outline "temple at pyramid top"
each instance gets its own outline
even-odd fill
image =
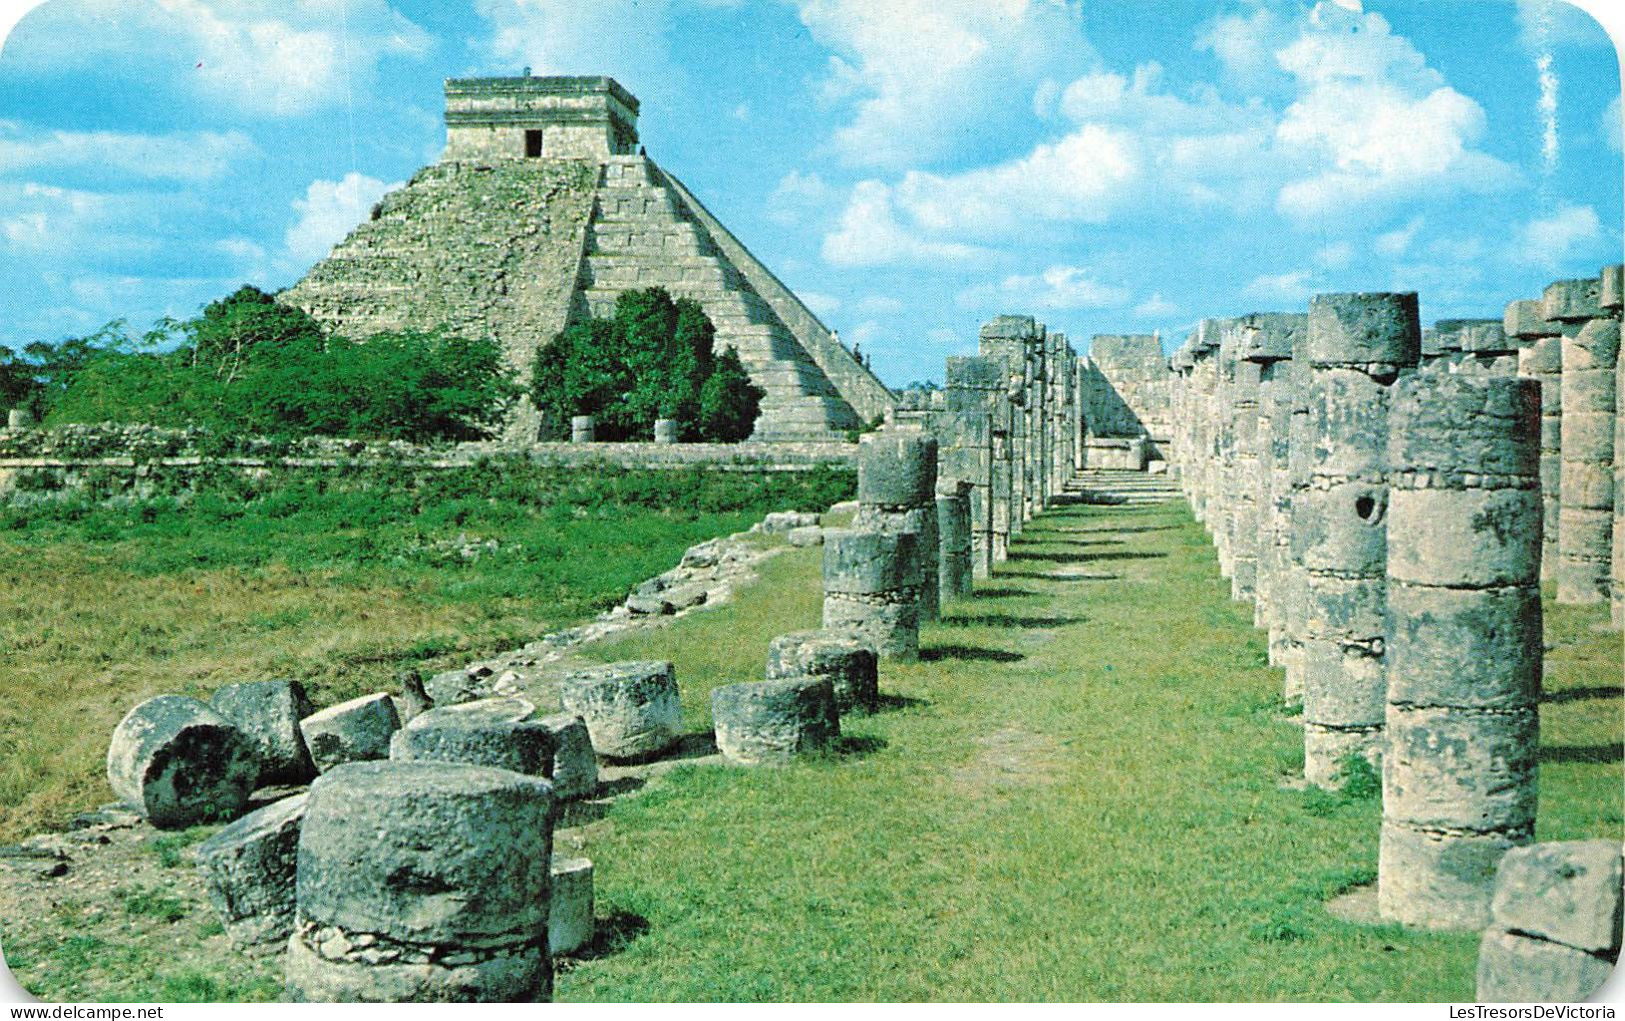
[[[527,77],[450,79],[445,82],[447,143],[442,157],[381,200],[368,217],[278,300],[303,309],[341,334],[361,338],[386,330],[438,328],[497,341],[514,371],[527,374],[537,350],[574,322],[611,312],[620,293],[657,286],[700,303],[715,326],[717,348],[733,347],[764,396],[754,438],[769,441],[834,440],[893,409],[897,398],[833,336],[832,332],[674,176],[639,151],[637,100],[610,77]],[[512,439],[535,438],[535,416],[522,404],[509,425]]]
[[[638,101],[614,79],[606,76],[518,77],[449,79],[445,80],[447,143],[443,160],[554,158],[599,159],[615,155],[633,155],[637,148]]]

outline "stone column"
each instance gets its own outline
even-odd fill
[[[1619,358],[1616,365],[1616,393],[1614,455],[1614,515],[1612,531],[1611,605],[1611,622],[1615,630],[1625,626],[1625,358]],[[1625,266],[1614,265],[1602,271],[1600,300],[1604,309],[1618,322],[1625,302]]]
[[[1233,405],[1236,394],[1237,348],[1233,339],[1228,340],[1233,320],[1211,320],[1217,346],[1215,390],[1212,401],[1212,416],[1214,440],[1214,469],[1210,485],[1209,522],[1218,558],[1220,575],[1227,580],[1234,580],[1234,555],[1232,545],[1236,470],[1236,423]]]
[[[914,660],[919,650],[920,559],[916,548],[919,538],[916,532],[888,533],[870,530],[826,530],[823,552],[823,628],[852,630],[875,649],[882,659]]]
[[[989,577],[994,559],[993,528],[994,504],[992,407],[999,398],[999,375],[995,363],[985,358],[948,357],[946,367],[946,410],[941,421],[941,434],[951,439],[940,448],[940,476],[970,482],[974,488],[971,497],[971,516],[973,567],[976,577]]]
[[[1296,382],[1292,360],[1294,343],[1306,325],[1305,315],[1257,314],[1243,318],[1243,359],[1258,365],[1260,382],[1257,429],[1257,470],[1251,485],[1258,501],[1257,570],[1254,587],[1255,624],[1270,634],[1269,654],[1271,665],[1279,663],[1282,640],[1283,581],[1290,537],[1289,449],[1291,412]]]
[[[936,503],[938,441],[926,432],[887,431],[862,436],[858,459],[858,511],[853,523],[854,528],[894,532],[915,532],[919,538],[915,545],[920,581],[920,620],[936,620],[940,614],[939,568],[939,542]]]
[[[1313,447],[1308,484],[1293,500],[1294,534],[1301,539],[1306,579],[1306,627],[1303,644],[1305,775],[1310,782],[1323,787],[1340,786],[1346,757],[1366,757],[1374,766],[1381,757],[1385,683],[1383,674],[1387,488],[1387,414],[1390,390],[1397,378],[1416,372],[1420,341],[1417,294],[1319,294],[1311,301],[1308,324],[1309,410]]]
[[[1297,505],[1308,486],[1314,451],[1314,442],[1309,404],[1311,370],[1308,359],[1308,331],[1306,315],[1293,339],[1292,387],[1287,396],[1288,406],[1286,484],[1287,517],[1282,524],[1285,533],[1276,539],[1285,546],[1280,597],[1282,609],[1280,618],[1281,634],[1277,658],[1284,671],[1283,699],[1289,705],[1301,705],[1304,695],[1304,668],[1303,645],[1308,631],[1307,572],[1304,563],[1304,549],[1309,537],[1295,514]]]
[[[942,600],[959,599],[971,594],[973,576],[970,510],[972,486],[964,481],[953,480],[946,483],[939,482],[935,501],[939,539],[939,592]]]
[[[1487,924],[1496,866],[1508,848],[1531,841],[1535,820],[1539,698],[1542,674],[1542,618],[1540,590],[1539,385],[1518,378],[1429,373],[1399,382],[1393,393],[1388,432],[1389,494],[1387,553],[1387,692],[1383,814],[1379,870],[1379,909],[1384,916],[1410,925],[1478,930]]]
[[[1557,599],[1559,603],[1582,604],[1608,601],[1612,559],[1613,479],[1615,388],[1620,332],[1618,319],[1602,313],[1599,278],[1555,282],[1547,288],[1542,302],[1545,318],[1559,322],[1562,333],[1562,424]]]
[[[552,992],[547,938],[554,801],[547,781],[499,769],[448,762],[353,762],[336,767],[311,785],[298,850],[295,929],[285,962],[288,999],[297,1002],[505,1002],[547,1000]]]
[[[1462,349],[1459,327],[1461,320],[1442,320],[1422,332],[1419,365],[1420,371],[1444,373],[1452,372],[1460,362]]]
[[[1173,428],[1171,468],[1176,471],[1181,490],[1194,513],[1194,499],[1192,495],[1190,447],[1191,426],[1188,402],[1194,359],[1190,356],[1189,339],[1174,352],[1170,360],[1170,370],[1173,376],[1170,388],[1170,412]]]
[[[571,417],[571,443],[595,443],[595,421],[592,415],[580,415]]]
[[[1232,363],[1229,416],[1230,456],[1225,480],[1228,494],[1228,545],[1231,569],[1231,599],[1239,602],[1255,599],[1260,521],[1260,476],[1259,395],[1262,363],[1247,358],[1250,332],[1244,319],[1230,320],[1221,343],[1229,347]]]
[[[1517,371],[1519,376],[1537,381],[1541,388],[1542,416],[1540,473],[1543,504],[1543,541],[1541,576],[1543,582],[1555,581],[1558,560],[1561,460],[1561,392],[1562,342],[1557,324],[1546,320],[1540,300],[1512,301],[1506,308],[1503,322],[1505,331],[1519,346]]]

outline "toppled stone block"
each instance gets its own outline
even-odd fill
[[[776,637],[769,645],[765,676],[769,680],[803,677],[824,678],[831,682],[838,709],[844,711],[855,709],[872,712],[878,707],[878,657],[876,651],[855,633],[816,630],[792,633]]]
[[[243,817],[199,845],[196,858],[211,902],[233,944],[241,948],[283,949],[294,928],[297,848],[308,796],[301,794],[281,800]]]
[[[233,818],[242,810],[258,781],[262,766],[254,742],[248,735],[197,699],[178,695],[161,695],[139,704],[126,715],[112,734],[107,755],[107,777],[113,792],[158,828],[177,828]]]
[[[534,718],[535,706],[523,698],[505,696],[431,709],[392,735],[389,758],[402,761],[418,760],[456,762],[499,768],[534,776],[548,776],[553,768],[554,745],[552,729]]]
[[[401,695],[395,699],[398,717],[403,725],[432,708],[434,703],[429,696],[420,672],[414,669],[409,669],[396,674],[396,681],[401,689]]]
[[[425,690],[433,705],[438,707],[474,701],[490,696],[489,685],[485,678],[475,676],[466,670],[453,670],[434,675],[425,684]]]
[[[217,690],[210,700],[211,708],[242,730],[256,744],[262,765],[258,785],[301,784],[311,779],[315,774],[298,722],[315,711],[302,686],[297,680],[270,680],[227,685]]]
[[[550,953],[556,955],[572,953],[591,941],[594,931],[593,864],[590,859],[554,856],[551,867],[551,902],[548,923],[548,941]]]
[[[815,513],[794,511],[781,511],[766,514],[761,523],[761,531],[769,533],[787,533],[797,528],[819,524],[819,515]]]
[[[400,725],[392,698],[387,693],[377,693],[350,700],[317,712],[301,721],[301,730],[312,759],[319,772],[325,772],[342,763],[388,758],[392,736]]]
[[[1616,953],[1620,945],[1622,896],[1621,853],[1620,846],[1606,839],[1542,843],[1512,849],[1501,859],[1490,913],[1497,927],[1604,956]]]
[[[852,514],[857,512],[860,506],[858,500],[851,500],[847,501],[842,501],[831,505],[827,513],[834,515],[847,514]]]
[[[571,713],[563,713],[542,718],[539,723],[549,729],[553,743],[553,766],[551,774],[555,799],[562,801],[591,797],[596,793],[598,782],[597,761],[586,724],[582,717]]]
[[[290,1000],[331,1002],[532,1001],[551,994],[551,971],[547,952],[553,809],[551,786],[544,780],[498,769],[454,763],[416,761],[344,763],[313,783],[298,851],[296,925],[286,961],[286,990]]]
[[[828,678],[802,676],[783,679],[720,686],[712,690],[711,703],[717,746],[726,760],[739,765],[783,765],[798,755],[825,747],[839,736],[839,716],[831,683]]]
[[[565,710],[584,719],[596,752],[608,758],[635,759],[657,754],[676,744],[680,736],[681,708],[673,664],[663,661],[627,661],[573,672],[560,681],[560,698]]]
[[[787,540],[792,547],[809,547],[823,545],[823,529],[819,526],[814,524],[791,529],[787,534]]]
[[[1615,966],[1613,961],[1563,945],[1526,937],[1493,927],[1485,932],[1480,946],[1476,978],[1476,999],[1481,1002],[1549,1003],[1554,1002],[1581,1002],[1590,998],[1610,976]]]

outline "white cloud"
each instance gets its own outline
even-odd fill
[[[843,302],[839,297],[815,291],[797,290],[796,294],[818,317],[826,319],[843,307]]]
[[[1424,219],[1420,216],[1411,218],[1405,226],[1377,236],[1373,244],[1374,250],[1380,255],[1390,258],[1397,258],[1403,255],[1410,247],[1424,224]]]
[[[1612,45],[1606,33],[1590,15],[1579,7],[1563,0],[1516,0],[1516,18],[1519,28],[1519,42],[1535,53],[1549,52],[1554,47],[1591,46],[1607,46]]]
[[[1295,271],[1279,274],[1257,276],[1241,290],[1244,295],[1262,300],[1279,301],[1298,304],[1307,300],[1314,291],[1310,282],[1311,276],[1310,271]]]
[[[852,165],[898,167],[930,161],[946,152],[969,128],[995,124],[1010,114],[1010,96],[1036,94],[1039,82],[1093,57],[1075,4],[1040,0],[801,0],[798,13],[816,41],[833,51],[819,94],[826,103],[852,105],[851,118],[836,131],[832,142],[837,156]]]
[[[518,73],[522,65],[530,66],[533,74],[609,74],[630,87],[645,87],[654,79],[670,80],[677,76],[667,41],[672,7],[672,0],[474,0],[475,12],[491,26],[490,35],[478,44],[497,65],[507,65],[508,73]]]
[[[1285,46],[1292,39],[1292,22],[1268,6],[1259,6],[1249,14],[1233,14],[1217,16],[1200,28],[1195,46],[1198,51],[1211,51],[1218,60],[1225,78],[1249,89],[1262,90],[1282,82],[1281,71],[1275,60],[1275,51]]]
[[[1601,223],[1593,207],[1565,204],[1548,216],[1532,219],[1520,230],[1517,254],[1522,261],[1556,270],[1567,260],[1588,250],[1601,239]]]
[[[47,5],[37,17],[52,19],[30,34],[26,45],[7,50],[7,60],[18,59],[24,67],[98,69],[110,66],[133,67],[146,77],[168,80],[217,104],[260,116],[295,116],[367,96],[376,77],[378,62],[387,55],[421,56],[433,47],[433,38],[382,0],[304,0],[298,4],[271,0],[154,0],[140,4],[117,0],[81,0],[75,4]]]
[[[922,263],[965,260],[977,254],[977,249],[967,245],[926,239],[918,229],[904,227],[897,220],[891,187],[878,180],[866,180],[857,184],[835,230],[825,236],[822,246],[822,255],[826,261],[838,266],[869,266],[893,263]]]
[[[340,181],[316,180],[308,186],[305,197],[293,200],[292,207],[299,216],[285,233],[285,256],[292,263],[307,266],[326,256],[332,247],[367,217],[371,207],[385,192],[400,186],[400,182],[388,184],[352,171]]]
[[[1354,246],[1348,241],[1338,241],[1325,246],[1315,252],[1314,259],[1317,264],[1325,268],[1336,269],[1344,267],[1352,260],[1354,253]]]
[[[222,177],[237,159],[258,153],[250,137],[238,131],[220,132],[199,131],[154,135],[108,131],[59,131],[24,133],[16,124],[0,124],[0,172],[46,168],[56,170],[69,168],[107,170],[139,177],[197,183]]]
[[[1306,219],[1337,215],[1366,203],[1402,200],[1449,191],[1488,192],[1508,186],[1517,176],[1510,166],[1472,147],[1486,129],[1485,111],[1474,101],[1449,87],[1408,39],[1393,34],[1387,21],[1376,13],[1363,14],[1322,2],[1305,19],[1299,38],[1275,54],[1280,65],[1299,81],[1300,96],[1286,111],[1275,133],[1284,159],[1293,164],[1328,168],[1283,186],[1276,207],[1290,216]]]
[[[792,225],[820,216],[839,203],[841,197],[839,189],[827,184],[817,172],[803,173],[793,169],[781,179],[767,199],[766,210],[770,219],[785,225]]]
[[[1178,314],[1180,310],[1178,306],[1164,298],[1159,292],[1155,292],[1151,296],[1134,307],[1131,314],[1140,319],[1164,319]]]
[[[32,182],[0,188],[0,251],[45,256],[51,259],[106,262],[147,255],[160,249],[159,228],[165,219],[160,213],[165,204],[164,197],[138,194],[106,194]]]
[[[1126,289],[1101,283],[1085,268],[1055,264],[1036,275],[1009,275],[997,284],[978,285],[962,290],[955,300],[960,306],[969,309],[996,307],[1005,309],[1064,310],[1118,308],[1127,304],[1132,296]]]

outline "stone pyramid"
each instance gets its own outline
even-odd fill
[[[441,161],[418,172],[406,186],[386,195],[365,221],[281,298],[354,337],[386,329],[445,327],[468,336],[487,335],[500,343],[512,367],[527,373],[535,351],[571,322],[610,312],[620,292],[657,286],[700,302],[717,328],[717,348],[734,347],[765,396],[753,439],[773,441],[828,440],[891,409],[895,396],[673,176],[636,151],[636,101],[610,78],[523,78],[447,80],[447,148]],[[515,432],[533,428],[521,415]]]

